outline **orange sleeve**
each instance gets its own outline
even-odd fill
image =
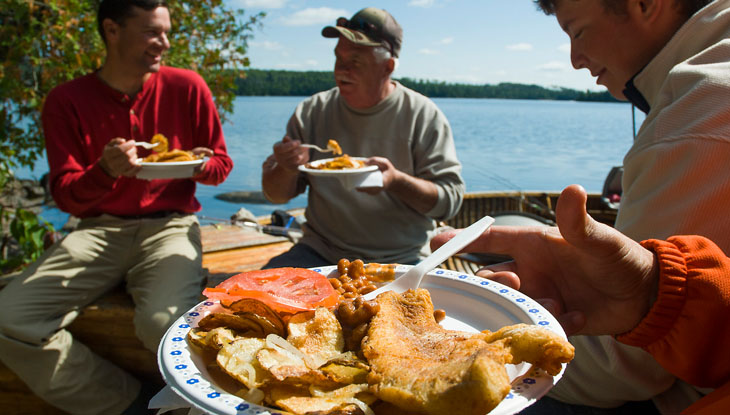
[[[618,341],[642,348],[651,354],[666,370],[690,384],[701,387],[718,387],[730,380],[730,354],[727,349],[730,344],[730,267],[730,259],[711,241],[701,236],[673,236],[666,241],[654,240],[642,241],[642,246],[655,252],[660,266],[659,288],[656,301],[644,319],[630,332],[617,336]]]

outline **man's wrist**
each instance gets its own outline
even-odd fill
[[[105,173],[110,177],[115,179],[118,178],[118,175],[113,174],[110,168],[103,158],[100,158],[98,162],[99,165],[102,170]]]

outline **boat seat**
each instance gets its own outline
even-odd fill
[[[601,196],[601,200],[607,208],[618,210],[622,193],[622,184],[623,166],[613,166],[609,172],[604,182],[603,188]]]

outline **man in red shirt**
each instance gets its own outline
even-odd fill
[[[135,408],[146,410],[145,392],[135,378],[90,351],[65,330],[83,307],[124,281],[135,303],[135,331],[146,347],[154,352],[169,324],[198,302],[202,285],[200,228],[195,213],[201,206],[194,196],[197,182],[214,186],[225,180],[233,165],[227,154],[219,118],[210,91],[203,79],[192,71],[161,66],[163,53],[170,47],[166,35],[170,28],[170,14],[163,0],[103,0],[98,13],[99,29],[108,51],[101,69],[53,89],[46,100],[42,116],[49,164],[51,192],[59,208],[81,219],[77,228],[0,292],[0,359],[39,396],[60,409],[73,414],[107,414],[132,413]],[[145,180],[137,178],[139,159],[151,152],[137,148],[134,141],[147,141],[156,133],[168,137],[170,149],[190,150],[207,158],[190,178]]]

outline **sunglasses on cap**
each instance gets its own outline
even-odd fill
[[[356,17],[353,19],[348,19],[343,17],[337,18],[337,26],[345,27],[345,28],[361,32],[367,36],[383,41],[388,45],[389,50],[393,55],[393,47],[390,42],[382,38],[380,31],[373,23],[371,23],[360,17]]]

